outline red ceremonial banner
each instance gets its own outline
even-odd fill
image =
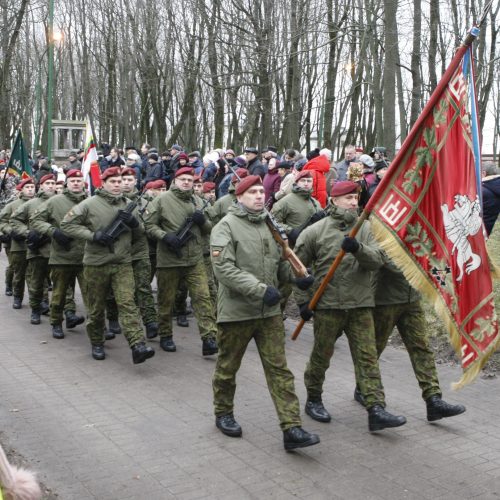
[[[499,341],[498,323],[495,311],[491,274],[485,242],[474,162],[470,118],[467,108],[467,84],[460,64],[439,94],[434,97],[431,111],[424,116],[416,134],[411,137],[402,157],[388,171],[376,194],[367,206],[375,235],[386,252],[403,271],[411,284],[432,299],[449,330],[451,342],[460,356],[464,372],[463,377],[453,388],[459,388],[475,378],[491,353],[496,349]]]

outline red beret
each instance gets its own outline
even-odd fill
[[[295,178],[295,182],[302,178],[312,178],[312,172],[308,170],[305,171],[303,170],[299,172]]]
[[[201,176],[199,175],[194,175],[194,180],[195,184],[197,182],[202,182]]]
[[[203,185],[203,193],[206,193],[210,191],[215,189],[216,188],[216,184],[212,182],[205,182]]]
[[[34,184],[34,182],[32,178],[27,178],[20,181],[16,186],[16,190],[21,191],[24,186],[28,184]]]
[[[181,153],[177,156],[177,160],[179,160],[183,159],[187,161],[189,161],[189,158],[187,154],[183,152]]]
[[[111,177],[121,176],[122,175],[120,167],[110,167],[105,170],[100,176],[103,181]]]
[[[176,172],[174,177],[176,178],[181,175],[190,175],[194,177],[194,169],[191,167],[180,167]]]
[[[49,174],[42,176],[39,181],[39,185],[41,185],[45,182],[49,180],[56,180],[56,178],[54,174]]]
[[[146,190],[151,189],[160,189],[166,187],[166,183],[164,180],[160,179],[157,180],[148,182],[145,186],[145,188]]]
[[[345,195],[355,192],[359,191],[360,187],[356,182],[348,181],[340,181],[335,183],[332,188],[331,192],[331,196],[333,197]]]
[[[127,167],[123,169],[122,168],[121,175],[124,176],[131,176],[136,177],[136,170],[133,168]]]
[[[76,169],[70,169],[66,174],[66,178],[71,178],[75,177],[78,178],[78,177],[82,178],[83,176],[82,172],[80,170]]]
[[[242,194],[251,187],[255,185],[262,185],[262,180],[260,176],[256,175],[250,175],[241,180],[238,184],[236,188],[235,193],[236,195],[240,195]]]
[[[242,179],[248,176],[248,170],[244,168],[237,168],[235,172],[232,177],[232,183],[234,184],[238,182],[239,182],[240,179]]]

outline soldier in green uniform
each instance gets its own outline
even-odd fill
[[[375,243],[368,223],[363,224],[356,239],[347,236],[357,220],[358,196],[358,185],[350,181],[340,181],[332,187],[332,204],[329,216],[304,230],[297,240],[295,252],[306,266],[311,266],[320,283],[341,248],[346,254],[316,307],[314,323],[314,344],[304,376],[308,397],[306,404],[306,413],[312,418],[321,422],[328,422],[332,419],[322,402],[323,382],[334,351],[335,340],[345,331],[358,375],[360,388],[365,397],[370,431],[382,430],[387,427],[396,427],[407,423],[403,416],[394,416],[385,410],[385,397],[379,369],[372,312],[374,305],[373,274],[383,263],[383,254]],[[297,290],[296,295],[303,320],[312,318],[312,311],[308,309],[308,303],[312,295]]]
[[[136,217],[125,210],[130,202],[123,196],[121,171],[120,167],[110,167],[101,174],[102,188],[97,190],[94,196],[83,201],[71,208],[61,222],[60,229],[66,236],[86,242],[83,260],[88,312],[87,331],[92,347],[92,357],[97,360],[105,360],[104,343],[104,324],[105,303],[110,291],[114,294],[118,309],[119,320],[126,338],[132,350],[132,357],[134,364],[141,363],[154,355],[154,350],[145,344],[140,317],[134,298],[135,287],[131,256],[133,240],[145,230]],[[118,218],[127,229],[114,239],[105,229]]]
[[[211,355],[217,353],[215,318],[210,298],[206,273],[204,268],[202,250],[202,235],[210,232],[211,224],[201,210],[203,202],[193,194],[194,171],[189,167],[182,167],[177,170],[170,190],[157,197],[149,206],[144,213],[145,226],[149,236],[158,241],[157,256],[158,306],[160,345],[166,352],[173,352],[177,350],[172,335],[172,309],[180,278],[184,278],[189,290],[202,341],[202,355]],[[193,225],[190,229],[191,236],[184,244],[176,234],[184,225],[188,217],[192,218]]]
[[[35,185],[33,179],[28,178],[21,181],[16,187],[19,194],[18,198],[6,205],[0,214],[0,228],[3,234],[10,237],[11,243],[9,258],[9,263],[13,272],[13,309],[20,309],[22,306],[22,302],[24,295],[25,284],[27,264],[26,256],[27,252],[25,235],[16,233],[11,226],[10,221],[12,214],[22,205],[32,199],[35,195]]]
[[[38,325],[41,323],[41,314],[48,312],[48,304],[44,302],[44,289],[49,273],[50,237],[43,235],[32,228],[30,224],[30,219],[38,208],[54,195],[55,191],[55,176],[52,174],[48,174],[41,177],[39,183],[39,191],[33,199],[19,206],[11,216],[11,226],[16,233],[24,236],[27,242],[28,280],[29,301],[31,309],[31,316],[30,320],[31,324]]]
[[[217,303],[217,284],[214,275],[210,257],[210,235],[204,235],[203,240],[203,256],[205,268],[207,276],[209,289],[214,311],[216,311]],[[202,188],[202,198],[204,202],[208,203],[205,214],[209,208],[213,206],[216,200],[216,185],[212,182],[204,182]]]
[[[427,409],[427,417],[428,421],[434,421],[447,417],[451,417],[465,412],[466,408],[462,405],[452,405],[443,400],[438,378],[433,351],[430,346],[426,329],[425,315],[422,307],[420,294],[410,285],[402,273],[386,255],[383,267],[378,271],[375,298],[374,320],[377,352],[379,358],[384,350],[391,334],[396,326],[409,355],[413,370],[420,387]],[[355,390],[354,397],[357,401],[364,405],[364,398],[358,385]]]
[[[66,175],[66,186],[61,193],[52,197],[36,210],[30,221],[30,226],[41,234],[51,238],[50,254],[49,259],[50,272],[53,288],[50,306],[50,322],[52,326],[52,336],[57,339],[63,339],[65,334],[62,327],[63,311],[66,318],[66,328],[71,329],[84,322],[84,317],[76,314],[76,307],[73,296],[76,279],[78,281],[84,302],[86,304],[86,289],[83,277],[83,260],[84,246],[81,241],[75,240],[64,233],[60,227],[61,222],[65,215],[76,205],[86,198],[83,175],[79,169],[70,169]]]
[[[143,323],[146,329],[146,335],[148,339],[155,338],[158,334],[157,312],[155,307],[150,278],[151,274],[151,265],[149,257],[149,250],[147,237],[145,233],[138,235],[133,243],[132,248],[132,266],[134,275],[135,287],[135,300],[140,311]],[[124,196],[128,199],[138,204],[133,213],[136,218],[140,218],[141,209],[147,202],[140,195],[136,187],[137,182],[135,169],[129,167],[122,170],[122,188]]]
[[[242,436],[242,430],[234,417],[233,410],[236,385],[236,375],[249,342],[254,339],[262,362],[269,390],[275,406],[283,433],[285,449],[289,450],[319,444],[319,437],[302,429],[299,402],[295,392],[293,375],[287,366],[285,352],[285,334],[279,306],[281,296],[278,290],[279,283],[285,281],[297,282],[303,288],[310,286],[314,280],[311,276],[295,281],[288,262],[282,260],[282,250],[274,240],[265,220],[267,215],[264,209],[265,192],[260,176],[249,176],[239,182],[235,192],[238,204],[231,208],[228,215],[213,228],[211,239],[211,257],[215,275],[219,283],[218,296],[218,340],[220,350],[213,378],[214,402],[216,425],[224,434],[233,437]]]

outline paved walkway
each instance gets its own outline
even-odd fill
[[[163,353],[155,340],[156,356],[142,365],[134,366],[125,339],[120,336],[106,345],[107,359],[103,362],[92,361],[84,328],[79,326],[62,341],[52,340],[47,316],[39,327],[30,325],[27,305],[18,311],[11,309],[11,298],[0,295],[0,428],[7,443],[23,455],[45,484],[59,494],[61,500],[197,499],[294,498],[329,499],[498,499],[500,495],[500,379],[480,380],[456,394],[449,389],[450,383],[459,379],[458,367],[439,366],[440,380],[447,400],[467,405],[466,414],[431,425],[426,420],[424,406],[405,351],[388,347],[380,363],[390,412],[407,415],[407,425],[375,434],[368,433],[366,412],[352,399],[354,376],[346,339],[340,340],[327,377],[324,400],[333,417],[331,424],[318,424],[304,415],[304,428],[320,433],[321,444],[295,453],[286,453],[282,446],[282,437],[254,344],[250,345],[239,374],[235,414],[244,431],[242,440],[225,437],[215,428],[211,402],[211,378],[215,360],[201,357],[201,343],[194,328],[174,330],[178,353]],[[287,341],[288,363],[295,374],[298,393],[303,405],[305,397],[302,375],[312,341],[311,329],[306,328],[297,342]],[[6,260],[3,252],[0,258],[1,277]],[[294,324],[287,322],[287,330],[290,335]]]

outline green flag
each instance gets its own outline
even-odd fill
[[[7,169],[9,174],[16,175],[22,178],[31,177],[32,175],[31,165],[29,163],[28,159],[28,155],[23,141],[22,134],[21,130],[19,130],[15,141],[9,161]]]

